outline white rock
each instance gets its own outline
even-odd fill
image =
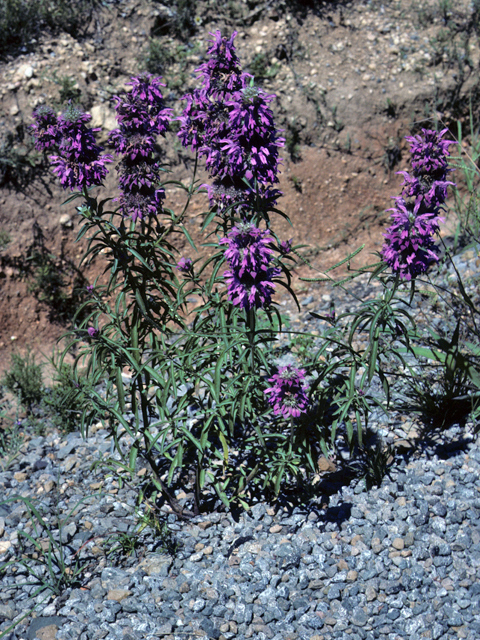
[[[109,109],[106,105],[100,104],[92,107],[90,111],[92,118],[91,123],[92,127],[101,127],[106,130],[110,131],[116,128],[117,124],[113,110]]]
[[[59,221],[60,225],[66,228],[71,228],[73,225],[71,218],[69,214],[62,214],[59,219]]]

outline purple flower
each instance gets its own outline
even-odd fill
[[[395,273],[399,273],[400,277],[408,281],[427,271],[430,265],[438,261],[438,248],[435,243],[433,237],[439,230],[439,226],[443,219],[439,215],[438,209],[432,212],[420,213],[422,201],[419,200],[412,204],[407,203],[403,198],[399,197],[396,200],[396,207],[391,210],[393,223],[384,235],[387,241],[383,248],[383,258]]]
[[[269,304],[275,288],[273,278],[280,275],[281,269],[269,266],[274,252],[271,246],[272,241],[269,230],[262,230],[249,223],[235,226],[229,233],[227,237],[220,240],[220,244],[226,244],[225,256],[231,268],[223,273],[227,284],[229,298],[235,306],[239,306],[247,310],[263,307]]]
[[[59,140],[58,129],[58,122],[57,115],[51,107],[43,105],[33,111],[33,117],[35,121],[31,126],[32,132],[35,142],[35,148],[40,151],[46,150],[57,145]]]
[[[280,368],[278,373],[273,375],[268,381],[273,385],[263,392],[269,396],[268,401],[274,408],[274,415],[283,415],[284,418],[293,417],[298,417],[307,411],[309,404],[309,400],[306,392],[305,371],[297,369],[291,365]]]
[[[86,289],[88,293],[93,293],[94,289],[94,285],[88,285],[87,284]]]
[[[292,245],[293,239],[290,239],[286,241],[282,241],[280,244],[280,250],[282,254],[286,254],[290,253]]]
[[[36,140],[36,149],[46,149],[54,146],[58,146],[58,155],[53,155],[49,157],[53,170],[57,174],[64,189],[87,188],[93,185],[100,185],[108,172],[106,165],[113,160],[111,155],[107,154],[101,155],[102,148],[96,144],[94,134],[98,129],[87,128],[86,124],[91,120],[91,115],[82,112],[77,106],[69,105],[67,109],[58,119],[51,109],[45,107],[34,112],[36,123],[32,126]]]
[[[442,140],[442,138],[448,131],[447,127],[439,133],[433,130],[422,129],[422,133],[415,136],[407,136],[405,139],[410,142],[411,164],[414,171],[424,174],[433,175],[438,173],[443,174],[442,180],[449,171],[447,158],[450,154],[448,147],[456,142],[449,140]]]
[[[221,212],[236,203],[242,202],[238,212],[248,217],[246,212],[274,206],[281,193],[270,186],[278,182],[278,169],[279,165],[278,148],[284,145],[284,140],[275,127],[269,104],[274,98],[253,85],[253,77],[241,71],[233,43],[236,33],[227,39],[217,30],[208,53],[210,59],[196,70],[202,80],[202,88],[185,97],[187,104],[180,119],[181,127],[178,134],[184,146],[189,146],[198,151],[200,157],[205,157],[206,167],[214,183],[208,187],[211,206],[216,206]],[[245,178],[251,186],[245,184]]]
[[[91,338],[95,338],[98,337],[99,333],[100,333],[98,328],[93,327],[89,327],[87,330],[88,334]]]
[[[191,271],[193,264],[191,259],[182,257],[178,262],[176,266],[179,271],[183,273],[187,273]]]
[[[272,281],[273,277],[278,274],[276,269],[269,269],[266,271],[262,271],[255,279],[248,275],[248,274],[241,278],[239,277],[237,272],[233,270],[228,270],[223,273],[228,289],[228,297],[234,306],[238,306],[247,310],[255,308],[262,308],[270,304],[275,285]]]
[[[399,172],[404,178],[402,196],[395,198],[396,206],[391,210],[393,223],[384,234],[386,241],[382,251],[383,259],[401,279],[410,280],[427,271],[430,265],[438,261],[438,248],[434,241],[434,237],[438,232],[442,221],[441,210],[447,196],[447,187],[455,184],[446,180],[449,170],[447,159],[449,155],[448,148],[452,141],[441,139],[448,129],[444,129],[438,135],[435,131],[423,129],[421,134],[405,138],[411,143],[412,164],[412,173],[405,171]]]
[[[165,86],[160,79],[149,74],[148,73],[131,79],[132,90],[127,94],[114,97],[116,113],[119,128],[111,132],[110,139],[117,153],[124,156],[118,167],[119,183],[122,193],[119,198],[120,208],[124,216],[130,216],[134,221],[155,215],[162,210],[162,203],[166,193],[161,185],[162,169],[157,157],[156,138],[159,134],[164,134],[168,127],[171,119],[171,109],[165,108],[160,87]]]

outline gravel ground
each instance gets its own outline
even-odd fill
[[[480,636],[480,448],[471,424],[454,426],[423,443],[421,449],[398,452],[393,465],[380,487],[366,491],[363,478],[339,478],[339,472],[321,476],[316,497],[305,505],[257,503],[248,514],[211,513],[180,523],[165,505],[162,509],[169,532],[160,540],[148,526],[139,535],[136,553],[129,556],[114,554],[111,536],[123,533],[134,541],[136,492],[133,486],[122,485],[99,469],[90,471],[91,463],[112,453],[106,431],[99,429],[85,442],[78,433],[63,435],[56,432],[28,438],[19,456],[0,475],[0,489],[5,500],[17,495],[33,498],[46,523],[63,541],[67,567],[78,560],[85,565],[77,582],[46,599],[21,565],[9,566],[3,576],[0,597],[0,636],[10,639],[106,640],[217,638],[293,640],[374,639],[402,640],[462,638],[474,640]],[[31,547],[20,548],[21,530],[47,546],[46,528],[35,531],[27,507],[19,501],[0,504],[0,563],[19,559],[22,553],[29,555],[29,566],[42,572]],[[410,416],[391,414],[387,430],[393,440],[405,438]],[[478,256],[472,251],[457,259],[457,267],[466,275],[476,273]],[[36,611],[3,636],[4,631],[36,605]],[[141,484],[146,470],[139,469],[135,485]],[[60,534],[56,525],[57,515],[65,521]],[[180,490],[176,494],[181,503],[189,496]]]

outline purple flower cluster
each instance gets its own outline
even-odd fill
[[[280,273],[280,269],[270,266],[273,250],[270,245],[272,241],[269,230],[262,230],[249,223],[244,223],[235,227],[229,232],[227,237],[220,240],[220,244],[226,244],[225,256],[231,268],[223,273],[228,289],[228,297],[235,306],[239,306],[247,310],[263,307],[269,304],[275,287],[272,279]]]
[[[182,273],[186,274],[190,272],[192,269],[193,263],[191,259],[182,257],[178,262],[176,266],[178,270]]]
[[[33,115],[35,122],[32,126],[36,149],[45,150],[57,146],[59,155],[53,155],[49,157],[53,170],[57,174],[64,189],[80,189],[87,188],[93,185],[100,185],[108,172],[106,164],[112,162],[113,158],[108,154],[101,155],[102,148],[96,144],[94,134],[98,129],[87,128],[86,124],[91,120],[91,115],[82,112],[77,106],[69,105],[65,112],[58,117],[50,107],[42,107],[36,110]]]
[[[280,368],[278,373],[273,375],[269,380],[272,386],[264,391],[265,394],[270,395],[268,399],[269,403],[274,406],[274,415],[283,415],[284,418],[293,417],[298,417],[307,411],[309,404],[309,400],[306,392],[305,371],[297,369],[291,365]]]
[[[211,206],[217,205],[220,210],[239,202],[243,203],[243,211],[251,209],[254,202],[258,208],[258,198],[273,205],[281,192],[271,186],[278,182],[279,157],[278,150],[285,143],[275,126],[269,104],[274,98],[253,85],[253,78],[248,74],[242,73],[233,43],[236,32],[228,39],[218,31],[213,36],[212,45],[208,52],[209,60],[198,68],[197,72],[202,82],[202,88],[185,97],[187,104],[180,119],[181,125],[179,136],[184,146],[190,146],[206,159],[206,167],[214,184],[207,185]]]
[[[387,240],[382,250],[384,260],[402,279],[409,280],[427,271],[431,264],[438,261],[438,248],[434,240],[442,222],[441,211],[447,196],[447,187],[455,184],[446,179],[449,171],[447,158],[450,154],[447,147],[455,142],[442,139],[447,129],[438,133],[432,130],[423,129],[420,135],[405,137],[410,143],[412,173],[399,172],[404,178],[402,195],[394,198],[396,206],[391,209],[393,223],[384,235]]]
[[[165,86],[159,78],[146,74],[131,79],[132,90],[126,94],[114,97],[116,113],[119,128],[111,132],[110,141],[118,154],[123,156],[118,168],[120,186],[122,193],[119,199],[121,212],[134,220],[156,215],[161,209],[165,193],[163,188],[159,187],[162,171],[155,149],[157,135],[162,134],[167,130],[171,119],[171,109],[165,108],[160,87]]]
[[[31,128],[35,143],[35,148],[39,151],[46,150],[56,146],[59,142],[58,127],[58,120],[57,115],[52,108],[46,105],[42,105],[33,111],[34,124],[31,125]]]

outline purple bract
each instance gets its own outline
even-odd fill
[[[47,107],[35,110],[34,115],[36,122],[32,127],[35,139],[35,145],[37,149],[46,149],[54,146],[58,146],[58,155],[53,155],[49,157],[53,170],[57,174],[64,189],[81,189],[96,185],[100,185],[108,172],[106,165],[114,160],[110,154],[101,155],[102,148],[96,144],[94,134],[98,129],[87,128],[86,124],[91,120],[91,115],[82,112],[77,106],[69,105],[64,113],[57,118],[53,111]]]
[[[278,373],[273,375],[268,381],[273,385],[263,392],[269,396],[268,401],[274,408],[274,415],[281,415],[285,418],[294,417],[298,417],[308,410],[309,400],[306,392],[305,371],[297,369],[291,365],[280,368]]]
[[[440,229],[442,206],[447,198],[447,187],[455,184],[445,179],[450,171],[447,160],[449,154],[448,147],[454,142],[442,139],[447,129],[439,132],[423,129],[420,135],[405,138],[410,142],[412,173],[405,171],[397,172],[404,176],[402,196],[395,198],[395,204],[391,216],[393,222],[384,235],[386,242],[382,251],[383,259],[400,278],[410,280],[427,271],[430,265],[438,261],[438,248],[433,239]]]
[[[187,273],[191,271],[193,264],[191,259],[182,257],[178,262],[176,266],[179,271],[183,273]]]
[[[33,117],[35,121],[31,126],[32,132],[35,142],[35,148],[40,151],[46,150],[57,145],[59,140],[58,129],[58,119],[56,114],[52,108],[46,105],[42,105],[33,111]]]
[[[272,239],[268,230],[262,230],[249,223],[235,226],[229,233],[227,237],[220,240],[220,244],[226,244],[225,256],[230,268],[224,274],[228,289],[228,297],[235,306],[239,306],[247,310],[263,307],[269,304],[275,288],[273,278],[279,275],[281,271],[278,267],[270,267],[273,251],[271,247]]]
[[[130,216],[134,221],[155,215],[161,211],[165,192],[161,186],[162,169],[157,157],[156,146],[156,137],[160,134],[164,134],[168,127],[171,119],[171,109],[165,108],[160,87],[165,86],[160,79],[149,74],[144,74],[131,79],[132,90],[126,94],[114,97],[116,113],[119,128],[111,132],[110,139],[117,153],[124,156],[117,168],[120,188],[123,194],[119,197],[120,209],[125,216]]]
[[[181,127],[178,134],[184,146],[191,146],[201,157],[205,157],[206,167],[213,181],[213,185],[207,185],[211,206],[217,206],[221,212],[235,203],[240,203],[239,208],[245,218],[250,210],[273,206],[281,193],[272,187],[278,180],[279,159],[278,150],[285,143],[275,126],[269,104],[274,98],[253,85],[253,78],[248,74],[242,73],[233,43],[236,32],[228,40],[218,31],[213,35],[212,46],[208,52],[209,60],[198,68],[197,72],[202,81],[202,87],[185,96],[187,104],[180,119]]]

